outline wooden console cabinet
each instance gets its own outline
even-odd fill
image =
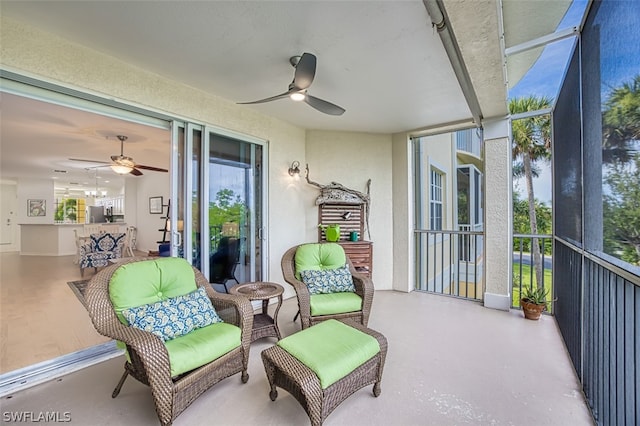
[[[363,204],[336,204],[324,203],[319,205],[319,223],[324,225],[335,224],[340,225],[340,240],[336,242],[341,245],[356,269],[361,273],[371,278],[373,263],[373,242],[361,240],[364,236],[365,226],[365,213]],[[318,241],[326,241],[326,237],[323,230],[319,228],[318,233]],[[350,236],[351,232],[356,232],[358,236],[358,241],[350,241]]]
[[[338,241],[351,261],[356,269],[365,276],[372,277],[373,255],[373,243],[370,241],[358,241],[354,242],[348,241]]]

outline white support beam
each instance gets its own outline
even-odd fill
[[[533,49],[537,47],[544,46],[550,43],[574,36],[579,34],[579,27],[572,27],[543,36],[505,49],[506,56],[513,55],[525,51]]]

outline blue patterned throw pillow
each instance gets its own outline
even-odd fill
[[[201,287],[190,293],[150,304],[125,309],[121,312],[130,325],[145,331],[153,333],[166,341],[188,333],[196,329],[216,323],[223,322],[216,312],[204,288]]]
[[[320,270],[308,270],[300,271],[300,275],[302,282],[306,284],[311,295],[318,294],[324,294],[342,292],[355,292],[352,276],[347,265],[336,269]]]

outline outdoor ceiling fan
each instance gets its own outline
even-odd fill
[[[316,56],[309,53],[303,53],[302,56],[292,56],[289,61],[295,69],[294,78],[287,91],[281,94],[260,100],[249,102],[241,102],[238,104],[255,104],[268,102],[288,97],[295,101],[303,101],[317,110],[326,114],[340,116],[346,111],[343,108],[327,101],[311,96],[307,91],[314,79],[316,68]]]
[[[120,140],[121,146],[121,150],[120,155],[111,155],[111,162],[83,159],[69,158],[69,160],[93,163],[105,164],[97,167],[109,167],[116,173],[121,175],[130,174],[136,176],[140,176],[144,174],[139,169],[161,172],[168,172],[167,169],[144,165],[134,162],[131,157],[124,156],[123,151],[123,143],[127,140],[127,136],[121,135],[116,135],[117,139]]]

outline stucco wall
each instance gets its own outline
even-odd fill
[[[302,168],[309,162],[313,179],[319,183],[339,182],[350,188],[364,191],[367,179],[371,178],[371,239],[374,243],[374,281],[377,289],[393,289],[392,156],[391,135],[342,132],[308,131],[253,111],[247,108],[131,66],[116,59],[3,17],[1,30],[2,42],[0,54],[3,68],[22,74],[148,109],[231,130],[267,141],[268,149],[268,259],[269,271],[267,279],[283,283],[280,267],[280,259],[285,250],[294,244],[317,239],[317,208],[314,202],[319,191],[305,182],[303,173],[298,182],[288,175],[287,170],[293,160],[300,161]],[[144,188],[138,188],[137,199],[140,204],[150,196]],[[147,209],[142,205],[137,211],[138,216]],[[290,296],[294,293],[289,287],[285,295]]]
[[[422,148],[421,152],[422,156],[419,160],[422,167],[422,179],[420,183],[423,193],[421,210],[423,215],[422,220],[423,229],[430,229],[430,201],[431,167],[444,175],[442,183],[443,197],[442,202],[443,206],[443,229],[455,229],[456,224],[454,214],[457,210],[455,199],[457,193],[457,189],[454,184],[457,170],[456,165],[455,152],[452,148],[452,138],[451,133],[443,133],[438,135],[426,136],[421,139]]]
[[[187,118],[195,122],[217,126],[268,141],[269,150],[268,203],[269,214],[268,279],[281,283],[280,259],[285,249],[298,242],[306,227],[305,215],[299,213],[306,208],[298,189],[292,187],[286,169],[294,158],[304,164],[305,158],[305,130],[281,121],[255,112],[245,107],[131,66],[114,58],[72,43],[19,22],[2,17],[0,28],[1,33],[0,60],[4,69],[45,81],[101,96],[154,111],[160,111],[172,116]],[[288,287],[286,295],[293,295],[293,290]],[[142,192],[137,195],[143,197]]]
[[[373,281],[377,290],[392,289],[393,273],[392,259],[393,255],[393,238],[392,207],[393,203],[392,180],[392,152],[391,135],[363,133],[324,131],[307,131],[306,160],[310,169],[310,179],[320,184],[327,184],[337,182],[351,189],[366,192],[366,181],[371,178],[370,237],[366,231],[363,239],[373,241]],[[300,235],[301,241],[317,241],[318,211],[314,201],[319,194],[317,187],[307,184],[302,172],[302,177],[298,183],[298,187],[304,199],[303,209],[306,213],[305,233]],[[305,163],[300,161],[304,169]]]
[[[492,136],[508,135],[508,130],[503,129],[493,132],[489,124],[485,132],[484,154],[485,158],[485,180],[486,184],[485,197],[485,288],[484,303],[486,307],[504,310],[509,310],[511,304],[510,291],[510,284],[512,273],[512,262],[511,255],[512,247],[511,180],[512,176],[511,161],[511,146],[509,137],[500,137],[492,138]]]
[[[415,280],[414,275],[414,248],[413,231],[414,227],[413,210],[414,200],[412,191],[413,183],[413,168],[411,162],[411,146],[408,133],[393,134],[392,141],[392,151],[393,173],[392,188],[393,194],[392,217],[394,238],[393,243],[393,290],[408,292],[413,289]]]

